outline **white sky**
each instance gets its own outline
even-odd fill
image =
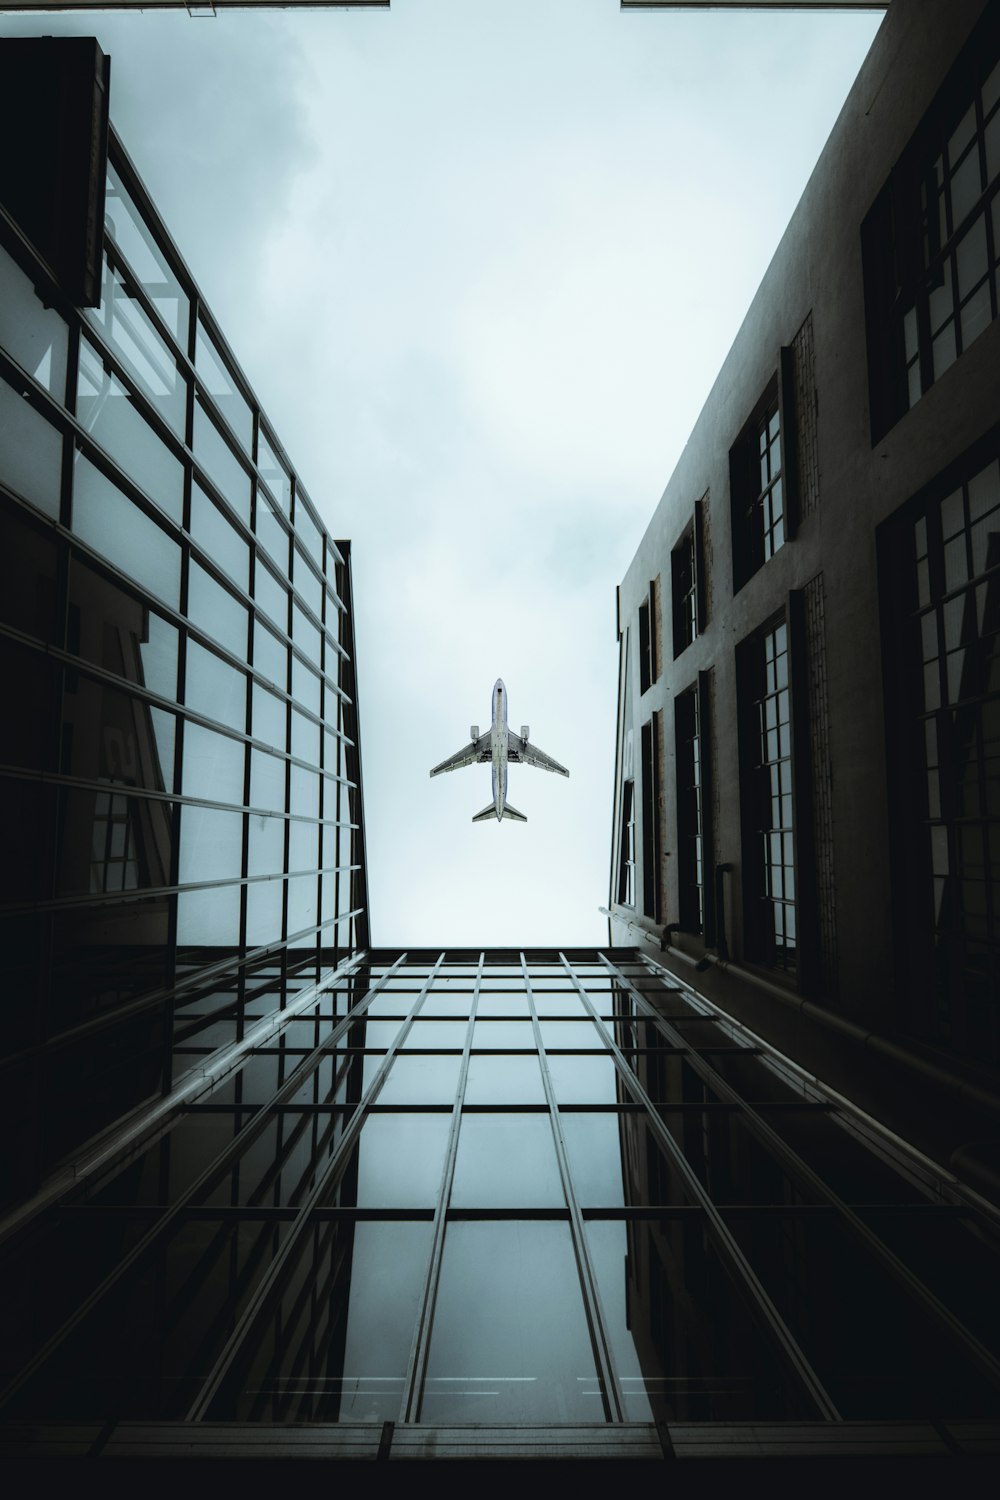
[[[620,13],[617,0],[392,0],[392,11],[235,12],[200,21],[181,13],[0,18],[0,34],[95,34],[112,59],[111,118],[332,534],[352,540],[373,941],[382,944],[564,944],[605,942],[617,674],[615,592],[879,24],[878,13]],[[429,781],[428,768],[462,746],[471,722],[489,725],[489,692],[497,675],[507,682],[511,722],[572,770],[570,780],[512,767],[508,794],[528,824],[469,822],[491,797],[488,766]]]

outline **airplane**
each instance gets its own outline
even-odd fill
[[[506,801],[508,763],[532,765],[568,777],[569,771],[529,741],[529,726],[522,725],[520,736],[507,727],[507,694],[503,680],[497,679],[491,697],[492,723],[490,731],[480,735],[478,725],[471,725],[470,732],[471,743],[429,771],[431,777],[472,764],[492,762],[493,801],[472,818],[473,822],[485,821],[494,815],[499,822],[505,816],[515,821],[526,822],[526,817]]]

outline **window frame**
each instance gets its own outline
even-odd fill
[[[988,123],[984,117],[982,89],[1000,66],[1000,16],[990,6],[963,48],[868,211],[861,228],[869,384],[870,431],[872,447],[913,408],[1000,313],[1000,171],[989,181],[986,154],[987,123],[1000,132],[1000,96],[991,105]],[[986,270],[973,291],[961,296],[958,279],[958,252],[980,220],[984,226]],[[979,153],[980,189],[974,202],[957,223],[953,221],[950,189],[953,178],[968,159],[971,148]],[[951,281],[950,313],[936,329],[939,338],[951,327],[955,352],[935,377],[930,303]],[[991,310],[988,323],[964,340],[961,325],[963,307],[969,307],[985,285]],[[954,171],[947,159],[948,149],[970,110],[974,110],[973,136],[959,153]],[[941,202],[937,217],[931,212],[932,200]],[[941,212],[945,214],[944,239],[941,235]],[[918,389],[911,390],[911,370]],[[917,347],[908,350],[908,337]]]
[[[646,693],[659,678],[660,654],[658,647],[658,597],[657,578],[650,581],[647,598],[639,605],[638,618],[640,682],[640,696]]]
[[[798,520],[797,448],[794,405],[794,351],[790,345],[779,348],[776,368],[729,452],[731,525],[733,549],[733,590],[736,595],[797,533]],[[762,485],[760,477],[761,457],[769,455],[774,444],[779,444],[780,463]],[[772,507],[774,492],[780,483],[781,513],[775,518]],[[769,427],[777,416],[778,431],[769,437]],[[780,525],[782,538],[775,545],[772,538]]]

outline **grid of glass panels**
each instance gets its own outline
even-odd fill
[[[0,796],[7,839],[3,921],[5,962],[23,1013],[2,1035],[21,1083],[3,1089],[23,1116],[25,1091],[48,1122],[13,1197],[78,1142],[198,1062],[204,1050],[241,1036],[248,1022],[284,1005],[296,986],[366,940],[349,558],[327,534],[119,143],[111,139],[101,305],[80,311],[36,287],[13,242],[0,245],[0,571],[0,649],[12,713],[1,716]]]
[[[673,621],[673,653],[676,658],[698,635],[698,570],[696,554],[695,526],[693,521],[671,554]]]
[[[759,425],[757,432],[757,451],[759,467],[759,492],[752,505],[751,529],[759,536],[758,550],[762,550],[762,558],[766,562],[784,542],[784,513],[781,472],[781,443],[778,406],[776,401]]]
[[[677,844],[679,867],[679,910],[682,929],[692,932],[703,932],[705,915],[704,820],[702,770],[702,736],[697,685],[675,697],[675,729],[677,793]]]
[[[753,846],[747,852],[752,873],[747,912],[747,951],[770,965],[793,973],[797,966],[797,945],[794,856],[794,827],[787,622],[782,620],[753,640],[743,650],[746,743],[749,753],[750,787],[748,815]]]
[[[925,978],[935,993],[932,1029],[938,1040],[980,1058],[1000,1059],[1000,810],[1000,468],[995,459],[971,472],[951,492],[924,505],[909,523],[909,631],[906,656],[920,661],[916,714],[910,717],[911,746],[921,761],[915,808],[921,836],[913,849],[921,887],[919,923],[934,936]]]
[[[2,1353],[4,1419],[37,1422],[148,1420],[529,1425],[671,1421],[974,1417],[995,1411],[997,1384],[996,1226],[895,1146],[895,1157],[817,1087],[658,965],[630,950],[371,953],[176,1118],[169,1130],[79,1187],[3,1247],[12,1325]]]
[[[918,282],[910,297],[901,300],[902,338],[906,385],[906,406],[911,407],[998,314],[997,273],[1000,255],[1000,60],[967,99],[949,135],[927,159],[920,174],[919,203],[920,271]]]

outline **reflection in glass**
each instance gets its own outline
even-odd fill
[[[623,1132],[635,1128],[631,1118],[628,1125],[617,1112],[586,1113],[563,1111],[558,1118],[567,1152],[575,1194],[580,1207],[623,1207],[626,1201],[623,1179]]]
[[[194,625],[242,660],[246,660],[248,621],[247,610],[192,557],[189,567],[188,617]]]
[[[68,333],[66,323],[55,310],[44,306],[30,279],[4,249],[0,246],[0,345],[61,404],[65,397]]]
[[[390,1113],[370,1116],[366,1119],[355,1151],[344,1175],[339,1202],[353,1202],[364,1208],[433,1208],[440,1190],[445,1148],[451,1123],[451,1112],[438,1114]],[[349,1182],[352,1186],[352,1196],[345,1196],[343,1189]]]
[[[289,1226],[283,1223],[225,1222],[184,1218],[156,1249],[142,1258],[120,1285],[91,1313],[22,1392],[14,1406],[19,1416],[50,1420],[181,1419],[218,1356],[229,1331],[276,1252]]]
[[[183,792],[187,795],[220,802],[243,803],[244,758],[245,748],[243,743],[188,721],[184,727]]]
[[[401,1394],[425,1272],[431,1232],[430,1223],[316,1223],[308,1232],[272,1317],[259,1329],[259,1342],[228,1390],[224,1390],[209,1415],[247,1420],[380,1422],[398,1418]]]
[[[523,1208],[564,1206],[564,1199],[548,1114],[466,1114],[462,1117],[451,1202],[454,1208],[482,1207]]]
[[[215,565],[227,574],[245,591],[249,586],[249,546],[236,532],[224,514],[215,504],[197,482],[193,480],[191,498],[191,533],[193,538]]]
[[[401,1055],[395,1058],[391,1070],[378,1098],[379,1104],[451,1104],[455,1096],[461,1059],[460,1054],[439,1056]]]
[[[209,394],[249,455],[251,445],[253,420],[249,406],[238,389],[234,378],[225,364],[223,357],[204,328],[199,316],[196,333],[195,362],[200,386]]]
[[[173,355],[141,305],[129,289],[122,274],[111,269],[106,255],[102,269],[101,307],[82,310],[92,327],[99,331],[155,410],[180,438],[184,438],[187,382]]]
[[[547,1058],[548,1068],[558,1104],[588,1103],[611,1104],[618,1102],[619,1088],[615,1064],[610,1056],[595,1056],[551,1055]]]
[[[80,345],[76,412],[81,424],[135,482],[179,525],[182,519],[183,467],[140,414],[136,403],[118,379],[110,373],[85,338]]]
[[[628,1245],[630,1225],[621,1220],[600,1221],[592,1220],[586,1223],[587,1242],[598,1285],[605,1325],[609,1338],[626,1421],[655,1421],[656,1416],[646,1389],[646,1380],[631,1332],[629,1314],[629,1276]]]
[[[179,606],[180,576],[180,551],[176,543],[137,507],[92,464],[78,452],[75,458],[73,503],[73,531],[84,541],[123,572],[174,608]]]
[[[193,710],[241,732],[246,728],[247,679],[244,674],[192,639],[188,644],[185,699],[186,705]]]
[[[450,1222],[447,1229],[420,1418],[428,1422],[537,1424],[567,1422],[602,1422],[604,1414],[586,1323],[568,1224],[561,1221]]]
[[[169,330],[183,345],[186,341],[189,301],[164,251],[154,237],[114,168],[109,164],[105,208],[107,229]]]
[[[194,451],[197,461],[244,524],[250,524],[250,479],[201,403],[196,398],[194,422]]]
[[[491,1049],[534,1049],[534,1035],[530,1021],[499,1020],[488,1018],[484,1019],[480,1018],[475,1023],[473,1035],[473,1047]]]
[[[177,942],[184,947],[235,949],[239,943],[240,907],[240,886],[237,884],[193,891],[182,891],[177,898]],[[201,956],[206,960],[216,955],[208,953]]]

